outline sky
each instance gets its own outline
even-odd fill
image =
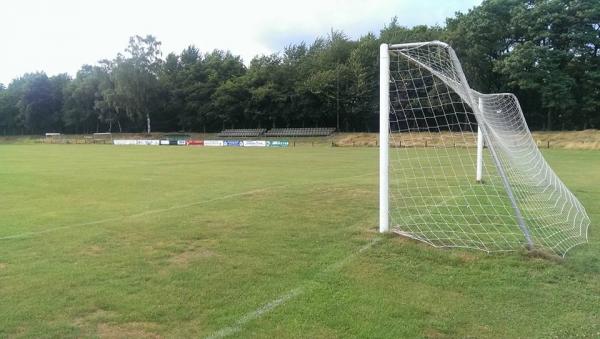
[[[409,27],[420,24],[443,25],[446,17],[452,16],[457,11],[465,11],[481,3],[481,0],[287,0],[195,0],[78,0],[8,0],[1,5],[0,13],[0,83],[8,84],[11,80],[27,72],[44,71],[50,75],[66,72],[73,76],[83,64],[93,64],[102,59],[111,59],[124,50],[130,36],[153,34],[162,44],[163,57],[170,52],[178,53],[192,43],[205,53],[214,49],[228,50],[237,55],[241,55],[247,64],[254,55],[280,52],[287,45],[304,41],[310,43],[317,37],[326,35],[333,29],[342,30],[351,38],[357,38],[369,32],[376,33],[396,15],[400,24]]]

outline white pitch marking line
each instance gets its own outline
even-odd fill
[[[223,338],[234,334],[240,331],[244,325],[251,321],[259,318],[263,315],[269,312],[304,292],[304,288],[298,288],[289,291],[278,298],[266,304],[252,312],[248,313],[237,320],[234,325],[223,328],[215,332],[206,339],[214,339]]]
[[[277,298],[267,303],[253,311],[248,313],[241,317],[230,326],[225,327],[215,332],[206,338],[209,339],[220,339],[234,334],[240,332],[247,323],[260,318],[264,315],[283,305],[290,300],[303,294],[308,293],[316,287],[310,286],[310,282],[306,283],[288,291]],[[367,250],[383,239],[378,237],[372,240],[357,251],[349,255],[345,258],[329,266],[318,274],[317,276],[339,270],[340,269],[355,257]]]
[[[123,216],[115,217],[94,221],[68,225],[60,226],[36,232],[27,232],[10,236],[0,237],[0,240],[5,240],[23,238],[30,236],[42,234],[64,229],[100,224],[126,219],[161,213],[173,210],[181,209],[193,206],[200,205],[236,197],[262,192],[270,189],[286,187],[286,185],[282,185],[278,186],[274,186],[237,193],[226,195],[216,198],[201,201],[164,208],[145,211],[139,213]]]
[[[308,183],[299,183],[297,184],[293,184],[272,186],[238,193],[231,194],[220,197],[202,201],[179,205],[172,206],[167,208],[158,209],[146,211],[130,215],[121,216],[81,223],[59,226],[35,232],[28,232],[2,237],[0,237],[0,240],[7,240],[25,238],[31,236],[53,232],[59,230],[106,223],[120,220],[165,212],[178,209],[181,209],[193,206],[200,205],[231,198],[241,196],[252,194],[275,188],[283,188],[295,185],[303,185]],[[370,175],[375,173],[368,173],[352,176],[337,178],[337,180],[348,179]],[[314,182],[309,183],[314,185]]]

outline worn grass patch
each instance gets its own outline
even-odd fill
[[[131,323],[119,324],[99,324],[97,328],[97,335],[102,338],[161,338],[161,336],[153,331],[158,327],[155,323],[135,322]]]

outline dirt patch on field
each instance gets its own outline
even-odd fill
[[[202,248],[194,248],[185,251],[174,256],[169,259],[170,263],[177,266],[182,266],[186,267],[191,263],[200,260],[204,258],[212,257],[216,255],[215,252]]]
[[[438,338],[445,338],[449,337],[445,334],[435,329],[426,329],[423,334],[425,338],[437,339]]]
[[[5,263],[0,262],[0,270],[6,269],[8,265]]]
[[[84,327],[87,325],[99,322],[105,322],[111,320],[109,319],[117,318],[118,314],[117,313],[99,309],[96,310],[92,311],[81,316],[75,319],[74,324],[78,327]]]
[[[97,328],[97,335],[101,338],[162,338],[156,331],[158,327],[156,324],[144,322],[131,322],[133,323],[117,324],[100,324]]]
[[[104,310],[102,309],[96,309],[85,312],[73,320],[73,325],[79,329],[82,337],[95,337],[94,333],[97,332],[97,328],[96,324],[101,323],[106,323],[111,321],[114,319],[118,319],[120,318],[118,313]]]
[[[104,249],[100,246],[96,245],[92,245],[84,249],[84,250],[80,253],[84,255],[95,256],[101,255],[104,251]]]
[[[471,253],[463,252],[459,252],[454,255],[463,263],[468,263],[476,261],[479,257],[476,255]]]
[[[20,326],[16,328],[16,330],[11,334],[9,334],[7,338],[10,339],[23,338],[27,336],[28,330],[27,328],[23,326]]]
[[[525,256],[530,259],[536,260],[537,259],[553,262],[557,263],[561,263],[563,262],[563,258],[555,254],[542,249],[533,249],[531,250],[525,251]]]
[[[172,268],[185,268],[194,263],[202,261],[220,255],[214,249],[216,245],[216,240],[212,239],[196,238],[192,239],[182,239],[175,241],[159,241],[145,247],[145,257],[156,259],[158,274],[162,276],[166,276],[172,273]]]

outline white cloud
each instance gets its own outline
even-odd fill
[[[203,51],[209,51],[215,48],[228,49],[248,60],[256,54],[275,52],[290,43],[326,35],[332,28],[341,29],[354,38],[369,31],[376,32],[394,16],[398,16],[400,24],[411,26],[418,24],[443,24],[446,17],[458,10],[467,10],[481,0],[448,0],[443,2],[436,0],[304,0],[288,1],[266,0],[243,1],[125,0],[81,1],[73,0],[21,0],[4,3],[0,12],[0,44],[0,82],[5,83],[26,72],[43,70],[50,74],[67,72],[73,75],[83,63],[94,63],[103,58],[112,58],[126,47],[128,36],[154,34],[163,44],[163,52],[180,51],[190,44],[194,44]]]

